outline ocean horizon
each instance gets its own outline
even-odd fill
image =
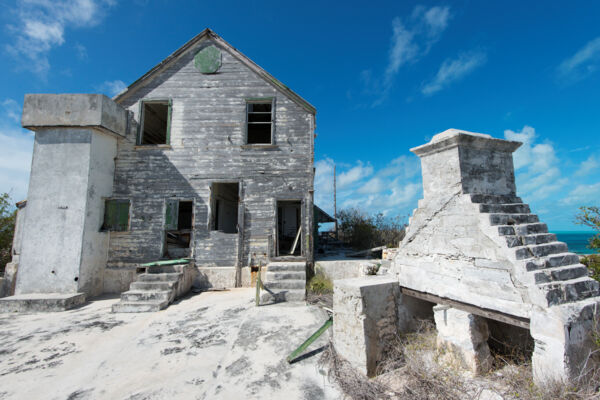
[[[594,254],[595,252],[587,247],[589,244],[589,239],[595,236],[595,232],[569,231],[552,231],[557,237],[558,241],[566,243],[568,245],[569,251],[578,254]]]

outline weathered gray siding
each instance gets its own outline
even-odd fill
[[[114,198],[131,198],[131,228],[129,232],[111,233],[108,268],[115,270],[131,269],[139,262],[155,260],[160,257],[163,243],[165,198],[194,199],[194,219],[193,254],[198,264],[236,265],[240,256],[246,265],[250,252],[255,263],[264,254],[274,254],[269,246],[276,234],[276,199],[303,200],[303,232],[302,245],[307,259],[312,260],[312,216],[314,115],[289,98],[221,47],[223,65],[216,74],[205,75],[195,69],[193,59],[198,50],[215,42],[209,39],[201,42],[174,62],[143,87],[119,101],[134,114],[127,138],[119,142],[114,185]],[[210,203],[210,184],[215,181],[240,181],[244,211],[243,252],[238,253],[237,234],[225,234],[209,230]],[[141,99],[172,99],[170,147],[136,146],[137,123]],[[246,98],[274,97],[275,120],[274,147],[245,146]]]

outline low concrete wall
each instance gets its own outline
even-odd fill
[[[194,287],[205,289],[216,288],[231,288],[235,287],[236,267],[216,267],[198,266],[198,274],[194,282]],[[241,287],[251,287],[255,285],[256,276],[252,277],[251,268],[249,267],[243,267],[241,270]],[[267,268],[262,266],[261,273],[261,277],[264,283],[266,278]]]
[[[320,260],[315,263],[315,273],[320,273],[332,281],[344,279],[358,278],[359,277],[364,276],[362,265],[369,263],[381,263],[381,260],[374,259],[370,260],[360,259],[342,259],[340,260]]]

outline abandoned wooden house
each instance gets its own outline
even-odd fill
[[[126,291],[136,278],[140,263],[161,259],[192,258],[198,273],[195,283],[206,286],[229,287],[251,285],[252,268],[277,261],[300,262],[303,267],[293,266],[299,280],[304,277],[304,266],[313,260],[315,213],[322,214],[321,210],[313,208],[315,108],[210,30],[206,29],[138,79],[111,100],[101,95],[26,95],[23,112],[23,126],[37,132],[20,252],[16,294],[39,293],[83,293],[88,296]]]

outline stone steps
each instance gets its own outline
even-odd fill
[[[523,214],[513,213],[515,214],[499,213],[489,213],[490,225],[518,225],[522,224],[535,223],[539,222],[539,219],[537,215],[528,213]]]
[[[562,266],[573,265],[579,264],[579,256],[573,253],[566,252],[564,253],[554,254],[542,258],[534,259],[527,259],[522,261],[525,265],[525,269],[528,271],[532,271],[541,269],[558,267]]]
[[[143,290],[150,291],[157,291],[172,290],[177,282],[149,281],[151,282],[145,281],[136,281],[131,284],[130,289],[134,290],[145,291]]]
[[[600,284],[599,282],[588,277],[581,277],[574,279],[563,281],[540,284],[538,286],[544,293],[549,306],[557,305],[581,300],[593,297],[600,296]]]
[[[538,258],[561,253],[568,252],[568,247],[565,243],[556,241],[553,242],[536,245],[514,247],[515,252],[515,256],[517,260],[521,260],[534,257]]]
[[[301,301],[305,301],[306,271],[306,262],[272,262],[267,265],[267,273],[263,284],[265,289],[261,296],[261,302]]]
[[[515,247],[527,245],[535,245],[548,243],[557,241],[556,235],[548,233],[537,233],[539,234],[519,235],[505,235],[504,237],[507,243],[508,247]]]
[[[146,267],[146,273],[138,275],[136,281],[131,283],[129,291],[122,293],[120,301],[112,306],[112,312],[134,313],[141,312],[157,312],[167,307],[178,295],[182,291],[187,290],[186,279],[184,276],[184,272],[188,266],[177,265],[173,266],[159,266]]]
[[[280,271],[275,272],[267,271],[266,277],[265,281],[275,281],[284,279],[288,279],[297,280],[306,279],[306,274],[304,271],[300,272],[299,271],[279,272]]]
[[[169,301],[171,296],[172,292],[167,290],[161,291],[149,291],[145,290],[143,291],[131,290],[121,294],[121,299],[125,302],[138,301],[142,302],[147,301]]]
[[[484,203],[479,205],[480,212],[485,213],[514,213],[527,214],[531,213],[529,205],[522,203],[514,203],[492,204],[486,204]]]
[[[153,282],[157,281],[170,282],[176,282],[182,277],[183,273],[174,272],[176,273],[147,273],[138,275],[138,281],[145,282]]]
[[[531,272],[534,277],[535,284],[547,283],[555,281],[565,281],[588,276],[588,268],[584,265],[578,264],[576,265],[571,265],[549,268]]]
[[[169,300],[165,301],[134,301],[126,302],[122,301],[118,303],[113,304],[112,309],[112,313],[129,313],[152,312],[157,312],[164,309],[169,305]]]

